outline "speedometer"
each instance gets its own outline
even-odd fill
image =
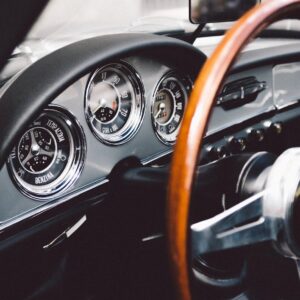
[[[124,143],[133,137],[140,125],[144,110],[143,88],[138,75],[131,67],[124,63],[115,63],[103,67],[95,71],[90,80],[87,87],[85,103],[86,118],[93,132],[103,143],[110,144],[120,144]]]
[[[69,187],[78,177],[78,175],[82,168],[85,151],[85,141],[81,128],[74,118],[70,116],[60,108],[59,107],[46,109],[37,120],[34,121],[23,135],[9,157],[9,169],[15,181],[23,192],[27,195],[37,199],[46,199]]]
[[[188,96],[191,89],[191,80],[187,77],[181,76],[174,72],[170,72],[163,77],[156,88],[153,99],[152,108],[152,122],[156,134],[161,141],[166,144],[173,144],[176,140],[183,117]]]

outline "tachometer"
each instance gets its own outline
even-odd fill
[[[86,116],[87,120],[95,135],[103,142],[107,144],[122,144],[129,140],[136,132],[140,125],[143,114],[144,108],[143,89],[138,76],[131,68],[124,63],[115,63],[103,67],[97,70],[92,76],[87,87],[85,103]]]
[[[72,184],[77,177],[82,167],[85,150],[85,145],[83,133],[79,125],[73,117],[68,115],[59,108],[48,108],[41,115],[29,128],[22,136],[19,142],[10,155],[9,160],[9,169],[14,179],[23,192],[32,197],[38,199],[43,199],[58,193]]]
[[[163,77],[155,91],[152,106],[152,121],[155,132],[161,141],[166,144],[173,144],[176,140],[177,136],[183,117],[188,96],[191,89],[191,82],[188,77],[184,77],[171,71],[170,73]]]

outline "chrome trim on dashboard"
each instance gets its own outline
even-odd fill
[[[62,204],[72,199],[92,190],[99,187],[104,186],[109,183],[109,179],[107,178],[101,178],[93,183],[89,184],[82,188],[69,193],[64,195],[60,198],[54,197],[52,199],[48,199],[48,202],[44,202],[41,206],[20,214],[16,216],[6,220],[0,223],[0,232],[18,223],[27,219],[32,218],[52,209],[57,207]],[[170,149],[159,154],[148,158],[141,161],[143,165],[146,165],[172,153],[174,149]]]
[[[80,195],[93,189],[98,187],[103,186],[109,182],[109,180],[107,179],[101,179],[96,183],[94,183],[83,188],[75,192],[66,195],[60,199],[52,201],[45,202],[42,206],[33,209],[18,215],[5,221],[0,223],[0,231],[2,231],[18,223],[27,219],[32,218],[52,209],[70,200],[75,197],[80,196]]]
[[[158,234],[154,234],[150,236],[145,237],[140,240],[143,242],[149,242],[155,240],[164,238],[164,234],[160,233],[156,233]]]

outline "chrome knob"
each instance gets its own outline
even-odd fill
[[[229,148],[231,152],[233,154],[245,151],[247,147],[247,144],[246,139],[242,138],[239,138],[231,137],[228,141]]]
[[[259,143],[264,141],[265,139],[265,133],[263,129],[252,129],[249,133],[249,140],[253,143]]]

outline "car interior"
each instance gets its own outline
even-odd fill
[[[0,300],[45,300],[52,299],[109,300],[300,299],[300,137],[300,91],[300,0],[126,0],[122,1],[78,0],[3,0],[0,4],[1,45],[0,50],[0,277]]]

